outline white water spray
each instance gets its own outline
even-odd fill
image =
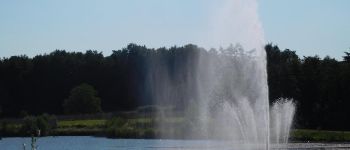
[[[265,43],[263,31],[257,12],[257,0],[225,0],[224,6],[213,20],[213,30],[209,40],[215,45],[227,45],[231,43],[241,43],[234,46],[232,45],[225,49],[207,52],[199,51],[197,47],[186,47],[194,51],[189,52],[187,56],[183,56],[183,62],[174,62],[173,68],[168,68],[161,63],[165,60],[154,60],[154,64],[148,75],[152,94],[151,94],[157,105],[167,108],[157,114],[158,121],[157,126],[159,138],[184,138],[217,139],[228,141],[230,149],[270,149],[270,143],[274,143],[278,144],[287,142],[295,108],[293,102],[286,100],[282,100],[274,104],[272,108],[271,115],[269,106],[266,63],[266,54],[263,47]],[[182,119],[181,124],[177,124],[172,118]],[[213,146],[207,143],[205,148],[212,148]]]

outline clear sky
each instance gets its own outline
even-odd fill
[[[213,15],[219,10],[224,0],[58,0],[54,1],[40,0],[9,0],[0,2],[0,57],[6,57],[14,55],[24,54],[31,56],[38,54],[48,53],[56,49],[64,49],[70,51],[84,51],[90,49],[101,51],[107,56],[113,50],[121,49],[129,43],[143,44],[149,47],[157,47],[179,45],[193,43],[207,48],[216,45],[211,45],[205,40],[211,27]],[[259,15],[265,33],[266,41],[276,44],[282,49],[287,48],[294,50],[301,56],[318,55],[322,57],[326,55],[340,59],[344,51],[350,51],[350,0],[259,0]]]

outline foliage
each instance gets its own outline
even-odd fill
[[[345,56],[343,56],[344,61],[346,62],[350,62],[350,49],[349,52],[344,52],[345,54]]]
[[[66,120],[62,121],[59,121],[58,124],[58,128],[93,128],[104,127],[106,121],[104,120]]]
[[[0,137],[3,136],[18,136],[20,134],[19,131],[19,126],[12,123],[10,123],[6,121],[5,122],[4,120],[0,122]]]
[[[117,117],[106,121],[106,128],[105,132],[108,137],[128,138],[151,138],[155,137],[155,127],[150,120],[151,119],[144,119],[128,120],[121,118]]]
[[[97,98],[95,91],[99,91],[98,95],[101,99],[101,109],[107,112],[133,110],[140,106],[147,106],[152,105],[152,91],[148,88],[150,72],[154,72],[153,68],[166,68],[169,73],[169,78],[173,78],[179,75],[192,81],[198,56],[205,57],[218,55],[215,50],[206,51],[194,45],[187,45],[179,47],[153,49],[134,44],[130,44],[121,50],[114,50],[110,56],[103,56],[101,52],[89,50],[84,53],[80,52],[68,52],[64,50],[57,50],[48,54],[38,55],[32,58],[23,55],[0,59],[0,104],[3,117],[18,117],[24,109],[30,114],[38,115],[43,113],[58,114],[63,114],[65,110],[71,113],[85,113],[98,112],[99,108],[95,107],[85,110],[71,106],[69,110],[61,107],[67,97],[72,96],[72,89],[82,83],[88,83],[97,90],[87,90],[87,95]],[[343,60],[338,60],[329,57],[321,58],[317,56],[300,57],[292,50],[281,50],[275,45],[269,44],[265,47],[267,54],[267,65],[269,92],[271,103],[279,97],[294,98],[297,104],[297,113],[295,127],[300,128],[338,130],[350,130],[349,109],[350,74],[349,51],[344,54]],[[177,104],[174,109],[187,109],[183,102],[194,98],[188,94],[179,94],[170,92],[177,95],[176,99],[161,99],[166,103],[175,101],[170,104]],[[180,93],[191,92],[194,87],[188,86],[179,88]],[[152,111],[152,109],[139,110],[141,111]],[[224,48],[221,52],[226,52]],[[82,106],[77,104],[73,106]]]
[[[38,131],[39,130],[40,130],[40,134],[45,136],[49,134],[51,130],[57,128],[57,119],[53,116],[48,115],[46,114],[42,114],[44,115],[36,116],[28,116],[23,119],[22,127],[21,128],[21,132],[26,134],[27,135],[36,135]]]
[[[300,129],[296,130],[293,130],[291,133],[291,140],[296,141],[308,142],[309,141],[316,142],[314,141],[321,142],[339,142],[350,141],[350,132],[338,131],[329,131],[311,130]]]
[[[339,61],[328,56],[322,59],[317,56],[308,56],[301,59],[296,55],[294,51],[286,50],[282,51],[276,46],[270,44],[265,47],[267,52],[268,70],[268,81],[270,92],[270,100],[273,100],[279,97],[294,98],[297,103],[297,107],[296,122],[294,127],[301,128],[331,130],[350,130],[350,121],[346,118],[350,113],[350,109],[347,108],[350,104],[348,92],[350,91],[350,64],[345,61]],[[348,57],[344,57],[345,60]]]
[[[90,135],[106,136],[116,138],[154,138],[157,131],[155,127],[154,120],[150,118],[144,118],[140,117],[138,118],[130,119],[114,118],[107,120],[66,120],[58,121],[58,127],[50,131],[49,135],[64,136],[66,135],[71,136],[83,135],[92,136]],[[336,131],[314,130],[300,129],[296,129],[291,131],[290,140],[298,142],[346,142],[350,141],[350,132],[346,131]],[[3,121],[0,125],[0,131],[2,136],[18,136],[24,134],[18,134],[16,130],[16,125],[8,123]],[[170,123],[169,125],[174,126],[179,126],[183,125],[185,127],[179,133],[175,132],[171,132],[173,137],[175,133],[181,136],[181,132],[185,132],[189,125],[184,124],[184,118],[168,118],[166,121]],[[2,131],[4,124],[6,125],[7,135]],[[31,136],[26,134],[25,136]],[[114,129],[112,128],[114,125]]]
[[[82,84],[72,89],[69,98],[65,99],[63,106],[65,110],[66,113],[71,114],[79,114],[94,113],[101,112],[101,102],[100,98],[96,96],[97,94],[96,90],[90,85],[86,84]]]

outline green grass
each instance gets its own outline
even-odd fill
[[[104,130],[100,128],[58,128],[54,130],[50,133],[50,135],[59,136],[86,136],[99,135],[103,135]]]
[[[292,141],[305,141],[324,142],[333,142],[350,141],[350,131],[332,131],[314,130],[300,129],[296,129],[291,132],[291,136],[290,136]]]
[[[99,119],[101,120],[64,120],[58,121],[58,128],[53,130],[52,134],[57,136],[62,135],[69,135],[73,136],[82,135],[91,135],[106,136],[116,138],[150,138],[154,137],[154,120],[150,118],[123,119],[120,118],[120,125],[115,125],[111,126],[106,124],[108,120]]]
[[[70,135],[74,136],[83,135],[95,135],[112,137],[121,138],[154,138],[158,131],[155,127],[155,121],[162,121],[166,125],[179,127],[179,131],[177,131],[180,135],[186,128],[186,120],[180,117],[174,118],[167,118],[163,120],[158,120],[153,118],[143,117],[139,118],[127,119],[123,119],[119,118],[120,123],[115,125],[111,126],[106,125],[107,121],[103,119],[81,120],[59,120],[57,123],[57,128],[53,129],[49,135],[54,135],[58,136],[63,135]],[[350,131],[332,131],[316,130],[300,129],[292,130],[290,137],[290,141],[307,142],[350,142]],[[0,127],[3,136],[20,136],[25,135],[21,131],[21,124],[8,123],[5,127]]]
[[[106,121],[107,120],[67,120],[65,121],[58,121],[58,128],[100,128],[104,126]]]
[[[133,119],[122,119],[122,125],[118,126],[113,126],[112,128],[106,127],[106,120],[83,120],[61,121],[58,122],[58,128],[54,131],[55,135],[89,135],[104,134],[111,137],[136,138],[153,138],[156,131],[154,127],[155,123],[155,120],[151,118],[135,118]],[[334,131],[313,130],[301,129],[296,129],[291,132],[291,141],[298,141],[305,142],[309,141],[316,142],[333,142],[350,141],[350,132]],[[182,118],[168,118],[162,121],[168,124],[180,126],[186,121]]]
[[[16,124],[10,123],[8,124],[1,124],[0,127],[0,137],[3,136],[10,136],[8,137],[17,136],[21,136],[22,134],[20,132],[21,126],[22,128],[21,124]]]

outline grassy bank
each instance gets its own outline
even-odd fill
[[[114,118],[109,120],[100,119],[92,120],[63,120],[58,122],[57,128],[53,129],[50,135],[61,136],[63,135],[68,136],[80,136],[85,135],[100,136],[104,136],[114,138],[155,138],[155,132],[154,127],[155,125],[153,120],[149,118],[125,119],[121,118]]]
[[[113,130],[113,129],[108,130],[101,129],[106,126],[104,126],[105,120],[89,120],[69,121],[65,121],[59,122],[59,129],[57,129],[57,135],[101,135],[105,134],[110,137],[133,138],[151,138],[155,135],[157,131],[152,128],[152,123],[151,119],[142,119],[133,119],[129,120],[126,124],[118,129]],[[295,129],[291,131],[290,137],[290,141],[295,142],[350,142],[350,131],[327,131],[321,130],[299,129]]]
[[[92,135],[101,135],[103,134],[106,120],[101,120],[68,120],[58,121],[58,125],[56,129],[52,130],[51,135],[60,136],[73,136]]]
[[[300,129],[296,129],[291,132],[291,136],[290,137],[291,141],[311,142],[349,142],[350,140],[350,131],[332,131],[314,130]]]
[[[151,118],[140,117],[140,118],[129,119],[117,118],[112,119],[108,120],[102,119],[72,120],[57,120],[57,127],[51,130],[47,135],[59,136],[102,136],[114,138],[154,138],[158,131],[155,127],[155,120]],[[316,130],[300,129],[296,129],[291,131],[290,140],[296,142],[350,142],[350,131],[330,131]],[[7,137],[14,136],[29,136],[24,133],[21,129],[22,124],[14,123],[1,124],[1,136]],[[185,128],[179,128],[185,130],[186,126],[183,125],[184,120],[180,118],[172,118],[164,121],[172,125],[184,127]],[[174,132],[181,137],[180,132]]]
[[[105,126],[106,120],[87,120],[65,121],[59,121],[58,126],[60,127],[56,131],[57,135],[102,135],[104,134],[110,137],[135,138],[151,138],[155,135],[157,131],[153,129],[154,121],[152,124],[152,119],[146,118],[141,118],[137,119],[122,120],[127,122],[118,129],[102,129],[106,127]],[[350,131],[327,131],[321,130],[299,129],[295,129],[291,131],[290,138],[291,142],[350,142]],[[181,119],[173,119],[172,123],[181,122]]]

